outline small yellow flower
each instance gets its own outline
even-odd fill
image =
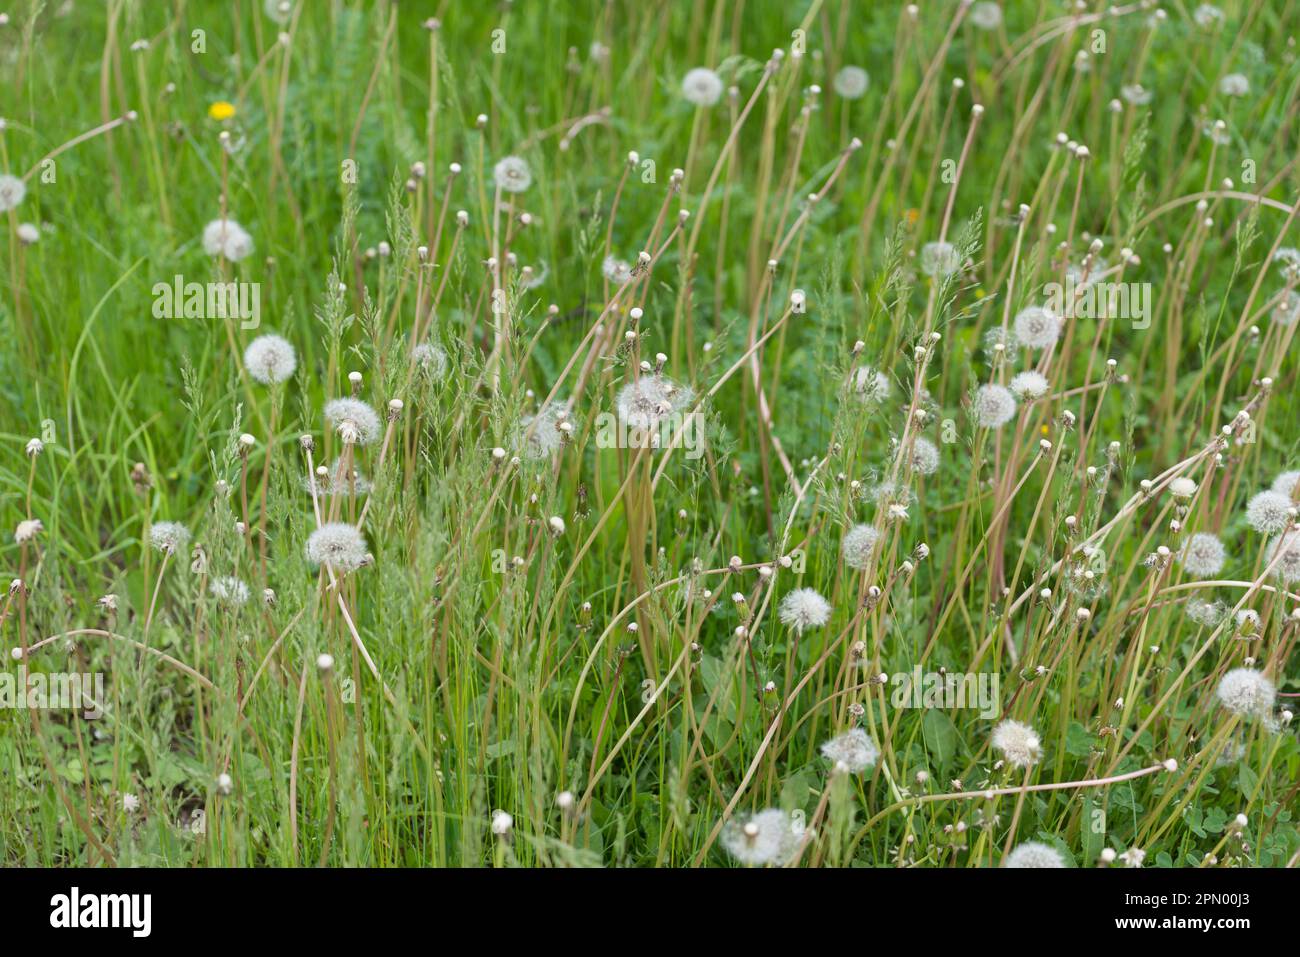
[[[208,111],[209,117],[216,121],[224,121],[234,117],[237,111],[234,105],[226,101],[218,101],[211,104]]]
[[[1049,434],[1049,429],[1047,425],[1042,425],[1040,431],[1045,436]]]

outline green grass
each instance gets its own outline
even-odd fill
[[[1230,714],[1215,694],[1226,671],[1251,666],[1295,696],[1299,598],[1243,507],[1282,471],[1299,467],[1294,323],[1274,320],[1295,282],[1272,254],[1300,244],[1296,223],[1300,8],[1289,2],[1223,2],[1223,22],[1202,27],[1179,1],[1154,28],[1136,3],[1064,17],[1059,3],[1007,2],[1001,28],[981,31],[954,2],[905,7],[845,0],[574,4],[306,3],[281,27],[256,3],[19,3],[0,32],[0,171],[31,176],[0,247],[0,577],[23,581],[0,599],[0,639],[8,670],[103,672],[107,715],[91,722],[67,710],[0,710],[0,862],[31,865],[711,866],[733,864],[734,826],[767,807],[806,825],[792,856],[800,866],[997,866],[1019,842],[1045,841],[1079,867],[1137,849],[1148,866],[1282,866],[1300,858],[1296,811],[1300,754],[1286,696],[1252,717]],[[1091,317],[1071,302],[1055,346],[994,353],[986,340],[1073,269],[1101,281],[1149,284],[1150,316]],[[619,394],[645,362],[681,385],[706,441],[667,451],[607,442]],[[321,497],[323,513],[361,526],[374,561],[338,577],[309,564],[303,547],[318,521],[304,480],[349,455],[374,488]],[[257,282],[262,322],[155,317],[156,283]],[[900,707],[876,677],[919,670],[997,679],[994,707]],[[1046,374],[1050,391],[992,429],[971,413],[977,389],[1030,368]],[[323,403],[355,391],[385,418],[381,441],[353,448],[322,420]],[[247,343],[273,330],[297,348],[297,373],[280,387],[253,383],[242,364]],[[1000,764],[989,737],[1003,717],[1033,725],[1041,754],[1026,769]],[[836,772],[818,748],[859,725],[881,752],[866,772]],[[200,237],[224,206],[256,245],[239,263],[206,254]],[[777,611],[794,588],[815,588],[833,607],[827,623],[797,634]],[[1219,535],[1228,560],[1204,585],[1176,557],[1193,531]],[[699,110],[681,97],[681,77],[703,64],[737,92]],[[546,400],[570,402],[571,436],[545,457],[513,459],[556,424]],[[845,565],[840,539],[857,522],[880,533],[865,569]],[[1199,599],[1259,613],[1258,629],[1188,617]],[[530,164],[531,186],[497,196],[492,166],[510,154]],[[173,557],[148,548],[151,525],[183,521],[195,537]],[[446,350],[445,376],[410,375],[413,337]],[[920,251],[940,239],[956,245],[961,269],[927,276]],[[837,95],[834,74],[856,63],[871,76],[862,99]],[[252,590],[242,607],[218,602],[211,581],[233,574]],[[936,472],[911,467],[918,436],[939,449]],[[881,370],[889,395],[872,402],[853,386]],[[633,265],[626,285],[602,274],[607,255]],[[1153,94],[1145,106],[1118,100],[1136,82]],[[1221,78],[1240,73],[1250,92],[1227,96]],[[1171,495],[1176,476],[1197,483],[1191,499]],[[514,818],[507,835],[491,831],[496,809]],[[44,527],[26,542],[13,530],[30,518]],[[39,242],[20,243],[19,224],[38,224]]]

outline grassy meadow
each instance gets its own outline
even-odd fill
[[[30,866],[1278,867],[1298,864],[1300,636],[1300,344],[1300,84],[1298,0],[1196,2],[768,0],[397,2],[391,0],[12,0],[0,30],[0,864]]]

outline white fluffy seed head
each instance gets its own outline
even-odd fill
[[[720,99],[724,89],[723,82],[716,72],[704,67],[697,67],[687,72],[682,82],[682,95],[689,102],[697,106],[712,106]]]
[[[1268,717],[1274,704],[1276,693],[1273,682],[1257,670],[1242,667],[1234,669],[1226,673],[1221,680],[1217,690],[1217,697],[1229,712],[1244,717]]]
[[[823,743],[820,749],[823,756],[835,766],[843,764],[846,772],[855,774],[863,772],[875,764],[880,754],[878,747],[863,728],[853,728],[848,731]]]
[[[879,533],[873,526],[866,524],[858,524],[851,527],[844,535],[841,545],[841,551],[845,564],[852,568],[859,570],[867,568],[878,543]]]
[[[749,866],[782,865],[792,857],[798,845],[799,834],[794,823],[785,811],[778,809],[767,809],[758,812],[746,819],[729,821],[722,831],[721,842],[726,850],[741,863]]]
[[[293,375],[297,362],[295,349],[286,339],[274,334],[267,334],[255,338],[248,346],[245,352],[244,361],[249,374],[254,380],[263,384],[277,384],[285,381]]]
[[[852,375],[852,386],[855,394],[863,403],[872,404],[882,402],[889,397],[892,391],[892,383],[885,373],[865,365],[858,368]]]
[[[779,606],[779,620],[800,635],[804,630],[824,626],[831,616],[831,605],[819,592],[811,588],[800,588],[788,593]]]
[[[957,272],[962,267],[961,256],[953,244],[946,242],[932,242],[924,245],[920,253],[920,263],[922,271],[928,276],[942,278]]]
[[[1174,498],[1183,499],[1188,499],[1195,495],[1198,487],[1196,482],[1190,478],[1185,476],[1179,476],[1171,481],[1168,486],[1168,491]]]
[[[1003,866],[1007,868],[1065,868],[1066,864],[1063,856],[1058,850],[1044,843],[1033,841],[1028,841],[1020,844],[1003,859]]]
[[[441,380],[447,373],[449,362],[446,351],[439,345],[429,342],[423,342],[413,347],[412,356],[418,371],[434,380]]]
[[[1270,489],[1294,500],[1296,496],[1297,487],[1300,483],[1300,471],[1286,471],[1277,476]]]
[[[869,77],[866,71],[860,67],[849,64],[838,71],[833,80],[833,89],[840,96],[846,99],[858,99],[864,95],[869,85]]]
[[[330,401],[325,405],[324,414],[326,422],[338,432],[345,442],[362,446],[371,444],[378,438],[381,430],[381,424],[379,416],[371,406],[362,400],[351,398],[339,398]]]
[[[1050,349],[1058,340],[1061,329],[1061,319],[1049,309],[1038,306],[1028,306],[1016,315],[1013,326],[1016,338],[1019,343],[1031,349]]]
[[[187,527],[180,523],[169,521],[154,523],[150,528],[150,544],[160,551],[167,553],[173,553],[183,550],[190,538],[190,533]]]
[[[1015,415],[1016,407],[1015,397],[1006,387],[995,384],[984,384],[977,390],[972,405],[976,420],[981,427],[998,428],[1006,424]]]
[[[1226,549],[1218,537],[1210,533],[1198,532],[1189,537],[1180,553],[1180,559],[1184,568],[1189,575],[1196,578],[1208,578],[1217,575],[1222,569],[1226,560]]]
[[[504,192],[517,193],[527,190],[532,183],[532,174],[528,162],[519,156],[507,156],[500,160],[494,167],[493,172],[495,185]]]
[[[1282,493],[1270,490],[1265,490],[1254,495],[1249,501],[1246,508],[1246,521],[1254,530],[1267,534],[1276,534],[1282,532],[1291,524],[1293,504],[1291,499]]]
[[[247,584],[241,580],[232,576],[223,576],[212,579],[209,586],[209,591],[220,603],[233,607],[237,607],[246,603],[250,596],[250,590]]]
[[[1002,753],[1007,763],[1016,768],[1026,767],[1037,762],[1041,756],[1040,740],[1036,732],[1030,725],[1011,719],[1005,719],[994,728],[992,735],[992,746]]]
[[[1048,392],[1050,385],[1046,377],[1042,374],[1035,370],[1027,370],[1014,375],[1009,383],[1009,389],[1016,398],[1030,401],[1040,398]]]
[[[20,178],[6,173],[0,175],[0,212],[6,212],[15,208],[21,203],[26,194],[26,183]]]
[[[1265,558],[1271,564],[1276,560],[1274,567],[1275,574],[1287,585],[1300,581],[1300,530],[1293,527],[1285,531],[1271,542]]]
[[[205,252],[211,256],[219,256],[231,261],[239,261],[251,254],[254,248],[252,238],[240,224],[228,218],[214,220],[207,224],[202,234],[202,242]]]
[[[921,436],[916,436],[913,440],[911,461],[914,471],[922,475],[931,475],[937,471],[939,466],[939,449],[932,441]]]
[[[352,571],[364,564],[367,558],[367,545],[363,534],[352,524],[344,522],[330,522],[319,527],[310,534],[305,547],[306,557],[313,565],[329,567],[336,571],[347,572]]]

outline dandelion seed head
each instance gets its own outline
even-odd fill
[[[724,88],[723,82],[717,73],[705,67],[698,67],[689,71],[682,80],[682,96],[689,102],[697,106],[713,106],[721,98]]]
[[[418,370],[434,381],[441,380],[447,373],[449,362],[446,351],[439,345],[429,342],[421,342],[412,351],[412,356]]]
[[[6,212],[15,208],[22,202],[26,194],[26,184],[20,177],[5,173],[0,175],[0,212]]]
[[[979,387],[975,395],[972,405],[976,420],[981,427],[996,428],[1006,425],[1016,413],[1016,398],[1006,387],[995,384],[986,384]]]
[[[1276,534],[1285,530],[1292,523],[1291,510],[1295,507],[1291,498],[1277,491],[1266,490],[1258,493],[1249,500],[1246,507],[1246,521],[1254,530],[1268,534]]]
[[[288,24],[293,8],[292,0],[264,0],[263,9],[266,16],[274,22],[280,25]]]
[[[912,441],[912,449],[911,462],[913,470],[917,473],[923,475],[932,475],[938,470],[940,459],[939,449],[933,442],[922,436],[915,436]]]
[[[880,403],[889,397],[892,391],[892,384],[889,378],[884,373],[869,366],[862,366],[855,371],[852,377],[852,381],[854,392],[861,401],[868,404]]]
[[[924,244],[920,253],[920,262],[922,271],[928,276],[942,278],[957,272],[962,266],[962,257],[954,245],[945,241],[937,241]]]
[[[1300,530],[1293,527],[1285,531],[1271,542],[1265,559],[1270,563],[1277,561],[1274,570],[1283,583],[1290,585],[1300,580]]]
[[[503,191],[510,193],[518,193],[527,190],[532,184],[532,173],[528,162],[519,156],[507,156],[500,160],[494,167],[493,171],[495,185]]]
[[[1030,306],[1017,313],[1014,320],[1014,330],[1018,343],[1032,349],[1049,349],[1055,345],[1059,337],[1061,329],[1061,320],[1055,313],[1046,308],[1038,306]]]
[[[345,522],[330,522],[322,525],[309,535],[305,548],[306,557],[313,565],[329,567],[337,571],[350,572],[362,566],[367,558],[367,543],[362,533],[352,524]]]
[[[1199,625],[1206,627],[1215,627],[1222,621],[1228,609],[1222,602],[1193,598],[1186,603],[1185,612],[1190,620]]]
[[[1300,483],[1300,471],[1286,471],[1277,476],[1270,489],[1294,500],[1296,496],[1297,488]]]
[[[43,523],[37,519],[29,519],[18,522],[14,535],[15,542],[20,544],[35,540],[37,536],[43,532]]]
[[[233,607],[241,606],[247,602],[250,596],[250,590],[247,584],[238,578],[231,576],[220,576],[212,579],[209,585],[209,592],[221,603]]]
[[[1003,754],[1005,759],[1012,767],[1023,768],[1035,763],[1041,758],[1041,743],[1037,733],[1030,725],[1008,718],[999,723],[994,729],[992,735],[992,746]]]
[[[1195,495],[1198,487],[1195,481],[1185,476],[1180,476],[1173,479],[1168,486],[1168,490],[1171,496],[1178,499],[1189,499]]]
[[[515,447],[524,458],[532,460],[539,460],[548,458],[562,446],[565,434],[560,426],[567,420],[567,406],[563,403],[550,403],[536,414],[524,416],[520,421],[516,436]]]
[[[618,395],[616,404],[619,418],[630,428],[648,431],[655,430],[664,419],[688,406],[693,398],[693,392],[688,387],[682,386],[661,374],[644,375],[625,385]]]
[[[972,5],[968,18],[971,24],[979,29],[986,31],[998,30],[1003,21],[1003,11],[999,4],[990,0],[983,0]]]
[[[1121,86],[1120,93],[1121,97],[1130,104],[1140,106],[1149,104],[1152,100],[1153,96],[1152,92],[1144,87],[1140,84],[1126,84]]]
[[[1208,578],[1217,575],[1222,569],[1226,561],[1226,550],[1221,540],[1212,533],[1198,532],[1189,537],[1180,553],[1181,562],[1187,573],[1194,578]]]
[[[1273,322],[1278,325],[1287,326],[1294,325],[1300,316],[1300,295],[1293,291],[1287,291],[1278,303],[1272,308],[1270,315]]]
[[[617,285],[622,285],[632,278],[632,267],[625,261],[609,255],[602,261],[602,275],[610,282]]]
[[[1219,89],[1222,94],[1233,97],[1241,97],[1247,95],[1250,90],[1249,79],[1242,73],[1230,73],[1221,78],[1219,85]]]
[[[1210,29],[1217,26],[1223,22],[1225,18],[1224,12],[1218,7],[1211,4],[1200,4],[1193,13],[1193,20],[1200,27],[1204,29]]]
[[[1009,389],[1016,398],[1025,401],[1037,400],[1048,393],[1050,386],[1049,382],[1044,375],[1035,370],[1027,370],[1014,375],[1009,383]]]
[[[843,764],[847,773],[858,774],[873,766],[879,758],[879,748],[864,729],[856,727],[823,743],[820,748],[822,755],[834,765]]]
[[[365,447],[373,442],[380,436],[381,424],[379,416],[371,406],[362,400],[351,398],[339,398],[328,401],[323,409],[326,422],[338,432],[345,442]]]
[[[206,253],[211,256],[220,256],[233,262],[240,261],[252,253],[254,246],[252,238],[240,224],[230,219],[218,219],[212,221],[205,226],[202,236],[202,244]]]
[[[183,550],[190,538],[190,533],[187,527],[181,523],[170,521],[163,521],[152,524],[149,531],[150,543],[155,549],[165,553],[175,553]]]
[[[1066,868],[1065,858],[1058,850],[1042,842],[1028,841],[1020,844],[1003,859],[1003,866],[1007,868]]]
[[[1274,683],[1261,672],[1254,669],[1242,667],[1228,671],[1221,679],[1216,694],[1224,707],[1233,714],[1244,717],[1268,717],[1273,707],[1276,694]]]
[[[32,245],[39,241],[41,236],[40,230],[35,224],[28,222],[18,224],[15,233],[19,241],[25,245]]]
[[[830,617],[832,608],[829,602],[813,588],[800,588],[788,593],[781,602],[778,611],[780,621],[800,635],[807,629],[820,627],[826,624]]]
[[[274,334],[267,334],[255,338],[247,347],[244,358],[246,368],[253,379],[263,384],[277,384],[285,381],[293,375],[297,362],[295,349],[286,339]]]
[[[835,92],[840,96],[846,99],[858,99],[864,95],[869,85],[869,77],[866,71],[858,66],[848,65],[840,69],[835,76],[832,85]]]
[[[841,544],[841,551],[845,564],[854,569],[861,570],[868,567],[879,540],[879,533],[873,526],[866,524],[855,524],[844,534]]]
[[[786,863],[792,856],[797,846],[797,837],[794,824],[787,813],[779,809],[765,809],[743,819],[729,821],[724,827],[721,836],[721,842],[726,850],[741,863],[750,866],[779,865]]]

